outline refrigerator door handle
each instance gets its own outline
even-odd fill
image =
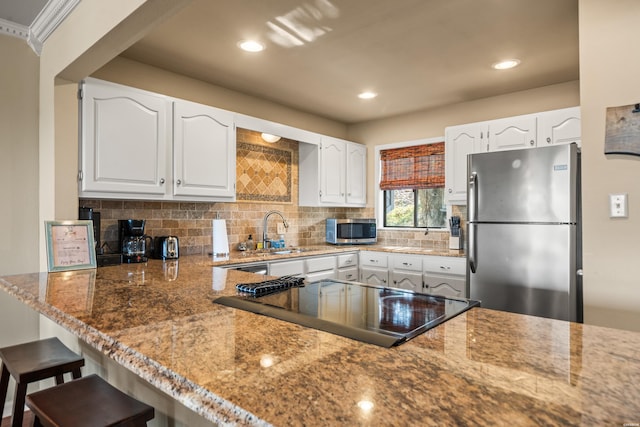
[[[477,205],[477,195],[478,190],[477,183],[478,180],[476,171],[470,175],[468,185],[469,190],[468,199],[468,212],[469,224],[468,222],[469,234],[468,249],[469,253],[468,256],[469,268],[472,273],[475,273],[477,268],[476,249],[476,237]]]
[[[478,189],[477,182],[478,180],[476,171],[470,175],[468,184],[469,192],[468,197],[469,221],[473,222],[477,221],[477,203]]]
[[[476,273],[477,268],[476,249],[476,232],[477,224],[473,223],[468,224],[469,230],[468,237],[469,241],[469,245],[468,252],[469,250],[468,258],[469,268],[472,273]]]

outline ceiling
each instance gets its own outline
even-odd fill
[[[350,124],[579,79],[578,30],[578,0],[232,0],[193,0],[188,6],[158,26],[121,55],[128,58],[314,114]],[[267,48],[261,53],[246,53],[237,48],[238,41],[249,38],[261,40]],[[512,70],[495,71],[490,67],[494,63],[505,58],[518,58],[522,65]],[[365,101],[356,97],[364,89],[379,93],[375,99]],[[0,19],[4,5],[8,0],[0,0]],[[26,3],[17,0],[8,3]],[[36,4],[43,1],[29,0]]]
[[[31,25],[39,13],[44,7],[47,4],[48,0],[0,0],[0,18],[8,21],[28,27]]]

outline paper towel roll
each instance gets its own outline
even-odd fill
[[[229,248],[227,232],[226,225],[226,221],[223,219],[213,219],[212,222],[213,257],[227,256],[229,253]]]

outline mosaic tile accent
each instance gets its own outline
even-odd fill
[[[241,142],[237,142],[236,190],[236,200],[241,201],[251,201],[268,202],[291,203],[292,185],[292,161],[293,155],[292,151]]]

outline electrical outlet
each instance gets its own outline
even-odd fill
[[[282,222],[278,222],[277,225],[277,234],[285,234],[286,230],[286,229],[283,223]]]
[[[628,203],[627,198],[627,193],[621,194],[609,194],[610,214],[610,218],[624,218],[628,217],[627,208]]]

